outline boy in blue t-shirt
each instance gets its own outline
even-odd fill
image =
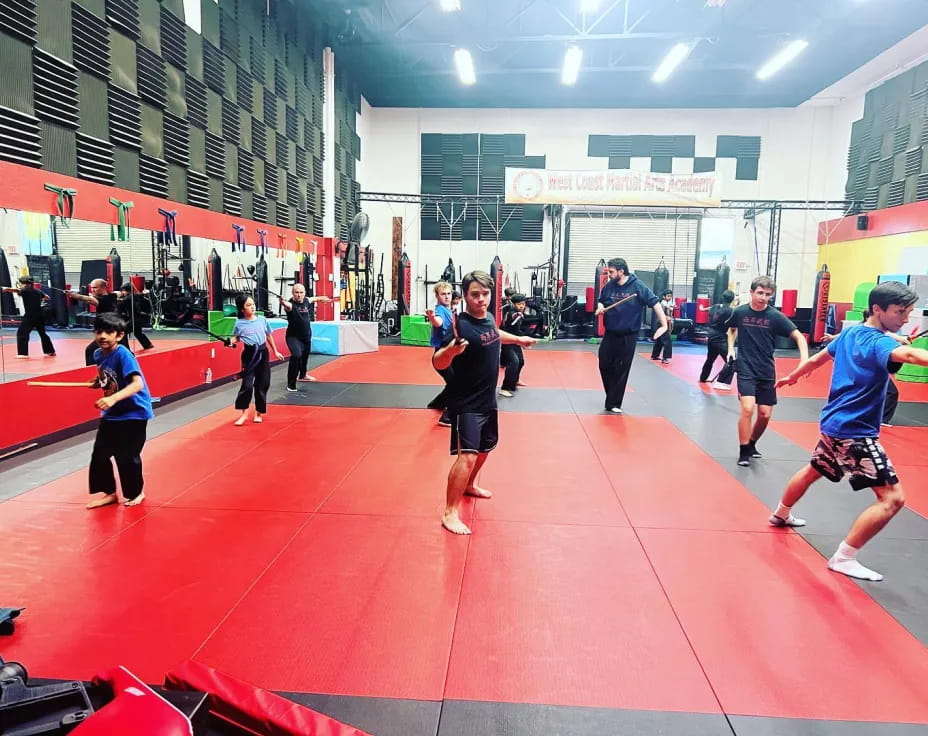
[[[92,509],[117,503],[116,486],[111,459],[115,459],[125,506],[136,506],[144,500],[141,452],[146,440],[147,422],[154,417],[151,396],[137,360],[130,350],[120,343],[126,334],[127,324],[117,313],[105,312],[95,318],[93,327],[98,347],[93,356],[98,373],[92,387],[103,389],[105,395],[94,403],[102,412],[92,453],[89,470],[89,488],[91,499],[86,508]]]
[[[820,419],[821,436],[808,466],[796,473],[787,486],[779,506],[768,521],[775,526],[801,527],[807,522],[791,515],[791,508],[822,475],[835,483],[848,473],[852,490],[872,488],[878,500],[862,512],[827,564],[831,570],[859,579],[879,581],[883,576],[859,563],[856,558],[859,549],[877,534],[905,504],[904,494],[894,469],[878,439],[887,385],[892,362],[928,365],[928,351],[901,344],[892,337],[907,321],[919,295],[901,282],[884,282],[875,287],[869,294],[869,318],[862,324],[846,328],[824,350],[777,382],[777,386],[789,385],[833,359],[834,366],[829,397]]]
[[[425,314],[432,327],[430,339],[430,346],[436,351],[451,340],[453,333],[453,316],[451,308],[452,288],[448,282],[440,281],[434,285],[436,304],[435,309],[427,309]],[[447,413],[447,386],[453,374],[451,367],[437,371],[445,382],[445,388],[428,404],[428,408],[443,410],[439,422],[442,426],[450,426],[450,419]]]

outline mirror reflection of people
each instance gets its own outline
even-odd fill
[[[88,303],[94,305],[96,315],[117,311],[117,295],[109,291],[109,286],[106,280],[97,278],[91,281],[89,285],[90,294],[86,295],[72,292],[69,296],[74,300]],[[85,349],[85,364],[89,366],[94,365],[94,354],[98,347],[97,340],[92,340]]]
[[[40,290],[35,288],[35,283],[32,278],[24,276],[19,278],[16,287],[3,287],[3,292],[19,295],[23,305],[23,315],[16,333],[17,353],[17,359],[28,359],[29,342],[31,331],[35,330],[39,336],[43,352],[48,358],[56,355],[54,346],[46,331],[46,322],[42,309],[45,302],[49,300],[49,296]]]
[[[147,350],[153,348],[153,343],[143,331],[142,326],[150,311],[150,306],[147,299],[140,293],[136,291],[131,283],[126,283],[121,286],[118,296],[117,311],[127,323],[127,331],[124,337],[124,343],[128,348],[128,342],[130,335],[134,336],[139,342],[143,350]]]
[[[290,354],[287,379],[287,390],[291,392],[297,391],[297,381],[304,382],[317,380],[308,373],[308,361],[311,350],[312,331],[311,326],[311,305],[315,303],[328,303],[332,301],[329,296],[319,296],[307,297],[305,286],[297,282],[291,286],[291,300],[280,299],[281,306],[285,309],[288,321],[285,338]]]
[[[241,359],[241,386],[236,398],[235,407],[241,414],[234,424],[241,427],[246,421],[253,396],[256,412],[253,418],[253,423],[261,423],[267,411],[267,392],[270,386],[270,371],[269,346],[279,361],[284,357],[277,349],[271,328],[264,316],[257,315],[255,302],[250,296],[240,295],[236,299],[238,318],[235,323],[230,341],[232,345],[241,342],[245,345]]]

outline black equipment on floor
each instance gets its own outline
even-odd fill
[[[4,662],[0,658],[0,732],[5,736],[36,736],[67,733],[88,718],[94,711],[83,683],[75,681],[33,686],[28,685],[28,675],[24,666],[16,662]]]

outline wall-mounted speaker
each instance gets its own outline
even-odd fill
[[[857,218],[857,229],[863,231],[868,230],[869,226],[869,215],[859,215]]]

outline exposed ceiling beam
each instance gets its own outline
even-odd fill
[[[516,43],[557,43],[583,41],[648,40],[667,40],[694,39],[690,32],[668,32],[581,34],[541,35],[521,35],[479,38],[480,37],[449,37],[443,40],[412,40],[403,42],[403,46],[419,46],[452,47],[467,45],[482,46]],[[375,42],[359,42],[345,45],[351,48],[395,48],[395,43]]]
[[[418,19],[432,4],[431,0],[429,0],[415,12],[394,31],[394,37],[398,36]]]
[[[456,73],[454,69],[436,69],[420,72],[411,72],[405,69],[402,73],[388,74],[381,74],[369,69],[370,76],[379,80],[430,77],[454,77]],[[522,74],[557,74],[561,73],[561,67],[530,67],[516,68],[505,68],[487,69],[481,68],[480,76],[492,76],[507,75],[514,76]],[[688,70],[703,72],[712,71],[738,71],[753,72],[756,68],[751,64],[724,63],[715,64],[689,65]],[[653,65],[616,65],[614,66],[602,66],[584,67],[584,73],[647,72],[653,72]]]

